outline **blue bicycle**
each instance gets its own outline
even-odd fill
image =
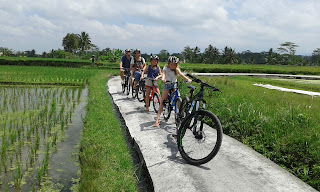
[[[178,128],[181,122],[179,116],[180,112],[179,114],[180,107],[182,103],[182,100],[179,94],[178,82],[167,81],[165,84],[171,84],[178,85],[173,88],[169,90],[169,94],[166,100],[164,100],[163,115],[163,116],[166,121],[170,118],[171,112],[172,111],[174,110],[175,116],[175,123]]]

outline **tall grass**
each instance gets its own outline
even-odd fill
[[[223,78],[219,77],[215,78],[202,78],[210,84],[214,85],[224,92],[222,94],[218,93],[207,92],[207,109],[215,113],[221,121],[224,133],[246,144],[286,169],[294,174],[318,190],[320,190],[320,119],[319,113],[320,109],[320,98],[313,98],[309,96],[270,90],[252,85],[258,80],[244,77]]]

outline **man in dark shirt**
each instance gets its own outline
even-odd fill
[[[133,57],[131,55],[131,51],[130,49],[126,49],[125,51],[125,55],[123,56],[122,57],[120,61],[120,72],[121,80],[121,84],[123,84],[124,78],[124,69],[129,69],[130,71],[130,64],[132,59],[133,61]]]

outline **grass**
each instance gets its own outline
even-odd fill
[[[80,186],[80,191],[133,191],[137,190],[135,185],[134,176],[132,171],[133,167],[131,159],[127,149],[120,125],[113,113],[109,113],[113,110],[110,102],[109,97],[106,93],[106,83],[109,75],[105,73],[104,75],[97,75],[92,78],[89,89],[90,94],[85,121],[85,125],[82,136],[80,157],[82,174]]]
[[[229,78],[225,77],[207,78],[199,77],[207,82],[219,88],[224,93],[206,93],[207,105],[207,109],[215,113],[221,121],[224,133],[244,143],[294,174],[318,190],[320,190],[320,121],[319,115],[320,107],[320,98],[313,98],[309,96],[270,90],[252,85],[257,82],[257,78],[239,77],[235,77]],[[188,91],[185,89],[181,91],[185,93]],[[273,80],[268,80],[271,85]]]
[[[270,65],[242,65],[220,64],[189,64],[185,63],[187,64],[179,64],[180,68],[185,71],[201,72],[208,73],[208,72],[215,73],[260,73],[281,74],[290,74],[297,75],[295,74],[308,75],[320,75],[320,67],[302,66],[292,66]]]

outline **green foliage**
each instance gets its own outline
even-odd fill
[[[105,85],[108,78],[108,74],[102,72],[89,79],[90,84],[89,89],[90,93],[85,121],[85,126],[82,135],[80,154],[81,169],[82,175],[81,173],[80,191],[137,191],[135,179],[133,175],[133,168],[129,152],[128,151],[119,122],[111,111],[113,111],[108,94],[107,94]]]
[[[78,50],[79,46],[79,42],[80,40],[78,35],[73,33],[69,33],[63,38],[62,42],[62,46],[63,46],[65,51],[72,53],[74,53]]]

